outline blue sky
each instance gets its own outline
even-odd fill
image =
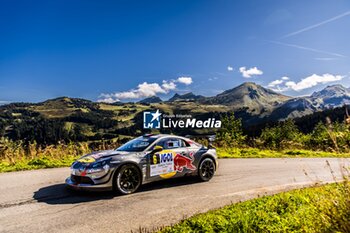
[[[183,93],[190,91],[199,94],[210,96],[250,80],[288,95],[296,96],[308,94],[330,84],[339,83],[350,87],[350,30],[350,2],[345,0],[275,1],[268,0],[230,1],[185,1],[85,1],[3,1],[0,10],[0,102],[9,101],[35,102],[60,96],[80,97],[95,100],[116,101],[142,98],[155,94],[165,99],[176,92]]]

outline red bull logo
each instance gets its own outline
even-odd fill
[[[174,159],[174,170],[177,171],[182,172],[184,168],[186,168],[190,170],[196,170],[196,167],[192,164],[193,160],[194,162],[193,153],[190,153],[190,158],[180,154],[176,154],[175,158]]]
[[[188,157],[184,155],[179,154],[175,154],[175,152],[171,151],[164,150],[163,153],[159,153],[154,155],[151,161],[151,169],[153,168],[153,172],[151,172],[151,174],[156,175],[160,174],[160,177],[165,178],[170,178],[176,175],[177,172],[183,172],[185,168],[189,170],[194,171],[196,170],[196,168],[193,164],[194,159],[193,154],[193,152],[190,152]],[[167,172],[164,173],[164,170],[156,170],[158,171],[154,170],[159,168],[154,167],[165,163],[169,164],[166,166],[169,166],[171,163],[171,172],[169,172],[170,169],[167,167]]]

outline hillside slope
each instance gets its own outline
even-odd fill
[[[121,135],[138,135],[148,130],[143,130],[143,111],[159,109],[164,114],[189,114],[198,119],[219,118],[225,113],[234,112],[237,117],[242,119],[242,123],[246,127],[263,124],[268,122],[313,115],[327,110],[331,115],[333,108],[341,107],[350,102],[350,93],[348,89],[340,85],[329,86],[322,90],[314,93],[310,96],[293,98],[272,91],[254,83],[243,83],[243,84],[212,97],[205,97],[189,93],[182,95],[175,95],[172,101],[160,101],[159,97],[151,97],[139,103],[99,103],[77,98],[61,97],[38,103],[14,103],[0,106],[0,136],[6,136],[16,140],[34,140],[47,143],[61,140],[70,141],[94,140],[115,138]],[[211,133],[215,131],[188,129],[162,129],[161,131],[167,133],[187,134],[196,133]]]
[[[246,82],[232,89],[223,92],[213,97],[206,98],[203,102],[213,104],[221,104],[230,106],[234,109],[238,109],[245,108],[254,114],[261,114],[265,115],[271,112],[275,108],[291,98],[291,97],[280,94],[256,84],[251,82]]]

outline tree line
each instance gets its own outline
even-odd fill
[[[245,134],[242,125],[241,119],[235,118],[234,114],[227,114],[222,119],[222,128],[217,134],[217,145],[224,147],[255,147],[263,149],[281,150],[286,149],[303,149],[329,151],[340,152],[350,152],[350,127],[346,121],[337,121],[333,122],[330,117],[326,117],[324,121],[320,121],[314,125],[313,129],[306,133],[300,129],[294,120],[289,119],[275,123],[273,126],[267,126],[261,130],[260,135],[255,137],[249,136]]]

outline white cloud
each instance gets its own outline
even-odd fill
[[[290,88],[285,85],[285,83],[288,79],[289,81],[289,77],[285,76],[281,77],[281,79],[278,79],[273,81],[268,84],[268,87],[272,89],[272,90],[277,92],[281,92],[285,91],[289,89]]]
[[[285,81],[281,80],[275,80],[271,82],[267,85],[270,87],[274,87],[283,83]]]
[[[278,92],[290,90],[299,91],[313,87],[319,84],[323,84],[331,82],[338,81],[342,80],[345,77],[340,75],[336,75],[325,73],[327,74],[320,75],[314,74],[305,78],[302,79],[298,82],[293,81],[289,80],[288,82],[289,78],[285,76],[280,79],[275,80],[269,83],[268,87],[275,91],[280,91]]]
[[[158,93],[167,93],[167,90],[163,89],[158,83],[149,83],[145,82],[143,83],[138,85],[138,91],[141,95],[141,97],[149,97],[154,95]]]
[[[168,91],[176,89],[176,85],[173,81],[169,81],[163,80],[162,87],[164,90]]]
[[[287,77],[283,77],[279,79],[273,81],[268,84],[268,87],[272,88],[275,91],[284,91],[292,89],[292,90],[296,91],[300,91],[305,89],[310,88],[319,84],[323,84],[335,81],[339,81],[343,79],[344,77],[345,76],[338,75],[334,75],[326,73],[327,74],[320,75],[314,74],[305,78],[301,79],[302,80],[298,82],[292,81],[287,81],[290,79]]]
[[[264,72],[260,70],[256,67],[254,67],[247,69],[245,68],[247,67],[240,67],[239,70],[241,72],[243,77],[246,78],[251,78],[253,76],[262,75],[263,73]]]
[[[293,87],[297,86],[295,85],[297,84],[293,81],[289,81],[287,82],[286,82],[285,86],[289,89],[290,88],[295,89]]]
[[[176,89],[177,85],[176,83],[180,83],[182,84],[189,85],[194,82],[193,81],[191,77],[179,77],[178,79],[174,80],[163,80],[161,85],[157,83],[150,83],[144,82],[138,85],[137,88],[126,91],[107,94],[102,93],[99,97],[98,102],[102,102],[111,103],[119,101],[125,99],[136,99],[145,98],[157,95],[158,94],[166,94],[170,92],[171,91]]]
[[[276,92],[283,92],[288,90],[289,88],[285,86],[281,85],[283,86],[279,86],[278,84],[278,86],[271,88],[270,89]]]
[[[233,67],[229,66],[227,66],[227,70],[229,71],[233,71]]]
[[[161,87],[158,83],[150,83],[144,82],[140,84],[139,84],[136,89],[133,89],[129,91],[120,92],[108,94],[101,94],[102,99],[97,100],[103,102],[109,102],[109,103],[118,101],[121,99],[136,99],[154,96],[155,95],[159,93],[168,93],[169,89]],[[166,83],[166,86],[171,85],[171,84]]]
[[[115,99],[111,97],[104,97],[105,94],[101,94],[99,99],[96,101],[99,102],[110,103],[114,103],[120,101],[119,99]]]
[[[286,86],[296,91],[300,91],[305,89],[310,88],[319,84],[324,84],[330,82],[343,80],[344,76],[338,75],[327,74],[329,73],[321,75],[314,74],[303,79],[299,82],[290,81],[286,82]]]
[[[182,83],[186,85],[190,85],[193,81],[191,77],[179,77],[176,81],[180,83]]]

